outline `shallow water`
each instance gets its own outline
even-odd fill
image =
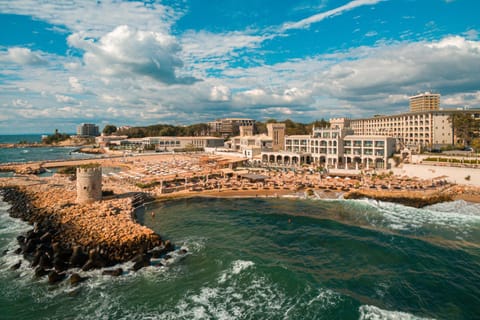
[[[352,201],[336,200],[326,201],[271,199],[202,199],[198,198],[150,205],[140,217],[141,221],[189,252],[186,257],[175,256],[166,267],[148,267],[137,273],[127,271],[121,278],[102,277],[99,270],[82,274],[91,278],[74,290],[65,282],[57,286],[48,286],[44,280],[35,280],[26,264],[16,271],[8,270],[20,258],[10,252],[0,258],[0,313],[2,319],[281,319],[475,319],[480,313],[480,206],[460,201],[419,209],[374,201]],[[5,214],[6,205],[0,203],[0,250],[16,248],[15,236],[29,227]]]

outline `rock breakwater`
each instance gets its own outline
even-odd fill
[[[394,192],[390,191],[368,190],[355,190],[344,194],[344,199],[355,199],[368,198],[383,201],[397,203],[407,206],[418,208],[420,208],[442,202],[454,201],[451,192],[443,191],[430,192],[430,193],[418,191],[400,191]]]
[[[161,237],[152,230],[137,223],[133,216],[133,202],[131,198],[115,199],[83,205],[75,204],[75,192],[55,185],[38,185],[30,188],[20,187],[5,187],[0,190],[3,200],[11,205],[9,212],[12,217],[19,218],[33,225],[33,229],[24,234],[17,237],[19,247],[15,252],[23,255],[38,276],[42,277],[48,274],[48,281],[53,284],[66,278],[66,271],[71,268],[80,268],[85,271],[101,268],[109,267],[122,262],[133,261],[135,271],[149,264],[151,257],[165,255],[175,248],[169,241],[162,241]],[[118,275],[122,273],[116,272],[111,275]]]

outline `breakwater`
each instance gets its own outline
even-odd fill
[[[439,203],[453,201],[453,195],[447,192],[437,191],[428,193],[426,192],[414,191],[416,192],[408,191],[400,191],[394,192],[390,191],[368,190],[353,190],[355,191],[348,192],[344,194],[344,199],[358,199],[367,198],[382,201],[396,203],[415,208],[421,208]]]
[[[31,267],[35,269],[35,275],[39,277],[48,276],[48,282],[52,284],[69,277],[73,285],[84,280],[78,273],[69,274],[68,270],[72,268],[80,268],[84,271],[101,268],[107,268],[126,261],[133,261],[132,269],[136,271],[141,268],[149,265],[152,257],[158,258],[173,250],[174,246],[168,241],[163,241],[160,236],[148,228],[137,224],[133,216],[133,199],[117,199],[85,205],[78,205],[71,201],[69,191],[59,195],[59,190],[52,186],[46,190],[37,185],[37,188],[5,187],[0,190],[3,199],[11,205],[9,213],[12,217],[21,219],[33,225],[33,229],[17,237],[19,246],[14,253],[22,254]],[[112,270],[104,270],[105,274],[116,275],[122,274],[124,270],[118,269]],[[21,260],[11,268],[20,268]],[[65,198],[63,202],[59,200]]]

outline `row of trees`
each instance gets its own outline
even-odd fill
[[[152,136],[203,136],[215,133],[210,133],[210,129],[207,123],[199,123],[186,126],[177,126],[166,124],[160,124],[142,127],[135,127],[117,130],[117,127],[113,125],[106,125],[102,132],[106,135],[114,134],[119,135],[125,135],[131,138],[140,138]],[[329,127],[329,122],[323,119],[312,122],[307,124],[295,122],[289,119],[281,122],[286,124],[286,135],[298,135],[311,133],[312,127]],[[267,123],[277,123],[276,119],[270,119],[265,122],[256,122],[256,133],[267,133]]]
[[[140,138],[152,136],[202,136],[207,134],[209,130],[208,124],[202,123],[185,126],[177,126],[166,124],[160,124],[143,127],[134,127],[126,129],[122,129],[113,131],[113,125],[109,125],[104,128],[103,133],[108,135],[114,132],[118,135],[126,135],[130,138]]]
[[[329,122],[323,119],[314,121],[315,122],[305,124],[303,123],[295,122],[289,119],[280,122],[285,124],[286,130],[286,135],[303,135],[312,133],[312,127],[318,127],[316,128],[322,127],[322,128],[331,126]],[[256,122],[257,133],[267,133],[267,128],[266,124],[271,123],[277,123],[278,121],[274,119],[270,119],[265,122]]]

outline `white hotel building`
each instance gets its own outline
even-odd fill
[[[356,135],[385,135],[396,138],[398,143],[404,147],[414,150],[418,150],[421,148],[438,148],[443,146],[452,145],[457,142],[454,136],[454,132],[450,118],[458,114],[470,114],[475,119],[480,119],[480,110],[445,110],[440,108],[440,94],[427,92],[409,97],[410,112],[393,115],[384,115],[368,118],[351,120],[349,125],[353,130]]]
[[[395,139],[391,137],[376,135],[353,135],[353,130],[342,126],[335,125],[333,128],[314,128],[311,135],[294,135],[285,137],[285,152],[262,152],[262,162],[265,163],[281,165],[297,165],[303,163],[315,163],[327,167],[357,169],[362,168],[366,169],[371,168],[386,169],[388,166],[388,158],[392,156],[395,151]],[[332,119],[333,124],[340,119]]]

